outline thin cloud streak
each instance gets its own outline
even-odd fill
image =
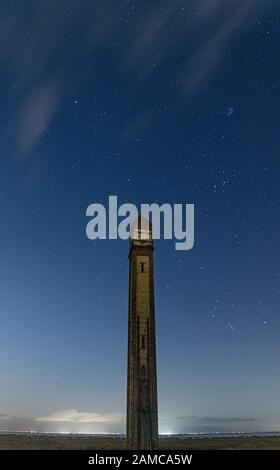
[[[15,128],[15,135],[16,143],[20,153],[24,155],[31,151],[47,129],[55,116],[60,102],[62,98],[57,82],[52,79],[41,84],[36,90],[32,90],[30,95],[26,97],[18,112],[17,124]]]
[[[182,92],[185,97],[194,96],[202,92],[218,71],[226,51],[230,46],[235,35],[245,27],[249,29],[265,10],[274,4],[274,0],[211,0],[173,1],[161,0],[154,5],[148,4],[140,7],[129,2],[120,3],[118,8],[113,9],[111,3],[103,0],[89,1],[85,0],[82,4],[62,0],[55,8],[48,2],[27,1],[24,8],[18,10],[18,5],[12,3],[0,13],[0,54],[12,79],[7,89],[7,93],[13,103],[14,112],[10,121],[2,131],[2,138],[15,144],[17,153],[25,155],[31,154],[47,129],[53,122],[63,104],[64,92],[66,97],[79,87],[80,80],[86,76],[92,81],[93,70],[85,64],[93,64],[100,51],[112,49],[120,74],[129,72],[131,77],[131,86],[143,85],[163,67],[166,71],[166,85],[172,87],[177,86],[179,96]],[[47,78],[53,75],[53,70],[59,70],[59,80]],[[76,47],[70,47],[74,39]],[[71,67],[67,58],[71,55]]]
[[[75,409],[67,409],[65,410],[60,410],[53,413],[47,416],[38,417],[36,421],[41,421],[48,422],[46,421],[57,422],[66,422],[89,423],[115,423],[121,420],[122,416],[114,413],[107,413],[87,412],[88,411],[82,412]]]
[[[184,88],[186,93],[193,95],[200,93],[207,85],[211,80],[217,71],[226,51],[230,46],[234,35],[240,32],[245,25],[249,29],[259,17],[264,9],[272,4],[274,0],[265,4],[260,0],[236,0],[233,2],[229,0],[228,5],[232,10],[230,15],[223,21],[218,29],[211,35],[207,35],[203,43],[195,49],[186,69],[186,73],[183,79]],[[208,24],[215,18],[223,14],[223,6],[221,2],[215,2],[208,18]]]

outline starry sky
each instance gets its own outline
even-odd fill
[[[86,207],[94,201],[108,206],[108,195],[117,195],[120,203],[193,203],[195,207],[195,245],[191,251],[175,252],[173,240],[155,242],[155,274],[159,410],[160,432],[280,430],[279,204],[280,82],[279,44],[280,6],[276,0],[141,0],[82,0],[2,0],[0,7],[0,206],[1,210],[0,255],[0,429],[85,432],[123,432],[125,428],[128,292],[128,242],[120,240],[89,240],[86,236]]]

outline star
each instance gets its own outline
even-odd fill
[[[233,117],[234,113],[234,109],[233,107],[229,107],[226,112],[227,117],[229,118]]]

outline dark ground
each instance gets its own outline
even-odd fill
[[[2,435],[0,438],[0,450],[15,450],[26,449],[33,450],[37,449],[76,450],[120,450],[125,449],[126,443],[124,439],[116,439],[100,437],[101,438],[91,437],[61,436],[52,436],[38,435],[34,436],[20,435]],[[174,449],[179,450],[199,449],[203,450],[242,449],[256,449],[263,450],[265,449],[280,450],[280,437],[221,437],[219,438],[188,438],[180,439],[168,438],[160,439],[159,444],[160,449],[166,449],[170,450]]]

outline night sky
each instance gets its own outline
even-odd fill
[[[175,251],[173,240],[155,242],[155,275],[159,410],[160,432],[280,430],[279,203],[280,86],[279,38],[280,34],[280,4],[273,0],[143,0],[139,2],[132,0],[26,0],[2,1],[0,8],[0,195],[1,220],[0,241],[0,429],[88,432],[124,432],[126,398],[128,287],[128,241],[90,240],[86,237],[86,207],[95,202],[108,206],[108,196],[117,194],[119,203],[193,203],[195,207],[195,245],[191,251]]]

